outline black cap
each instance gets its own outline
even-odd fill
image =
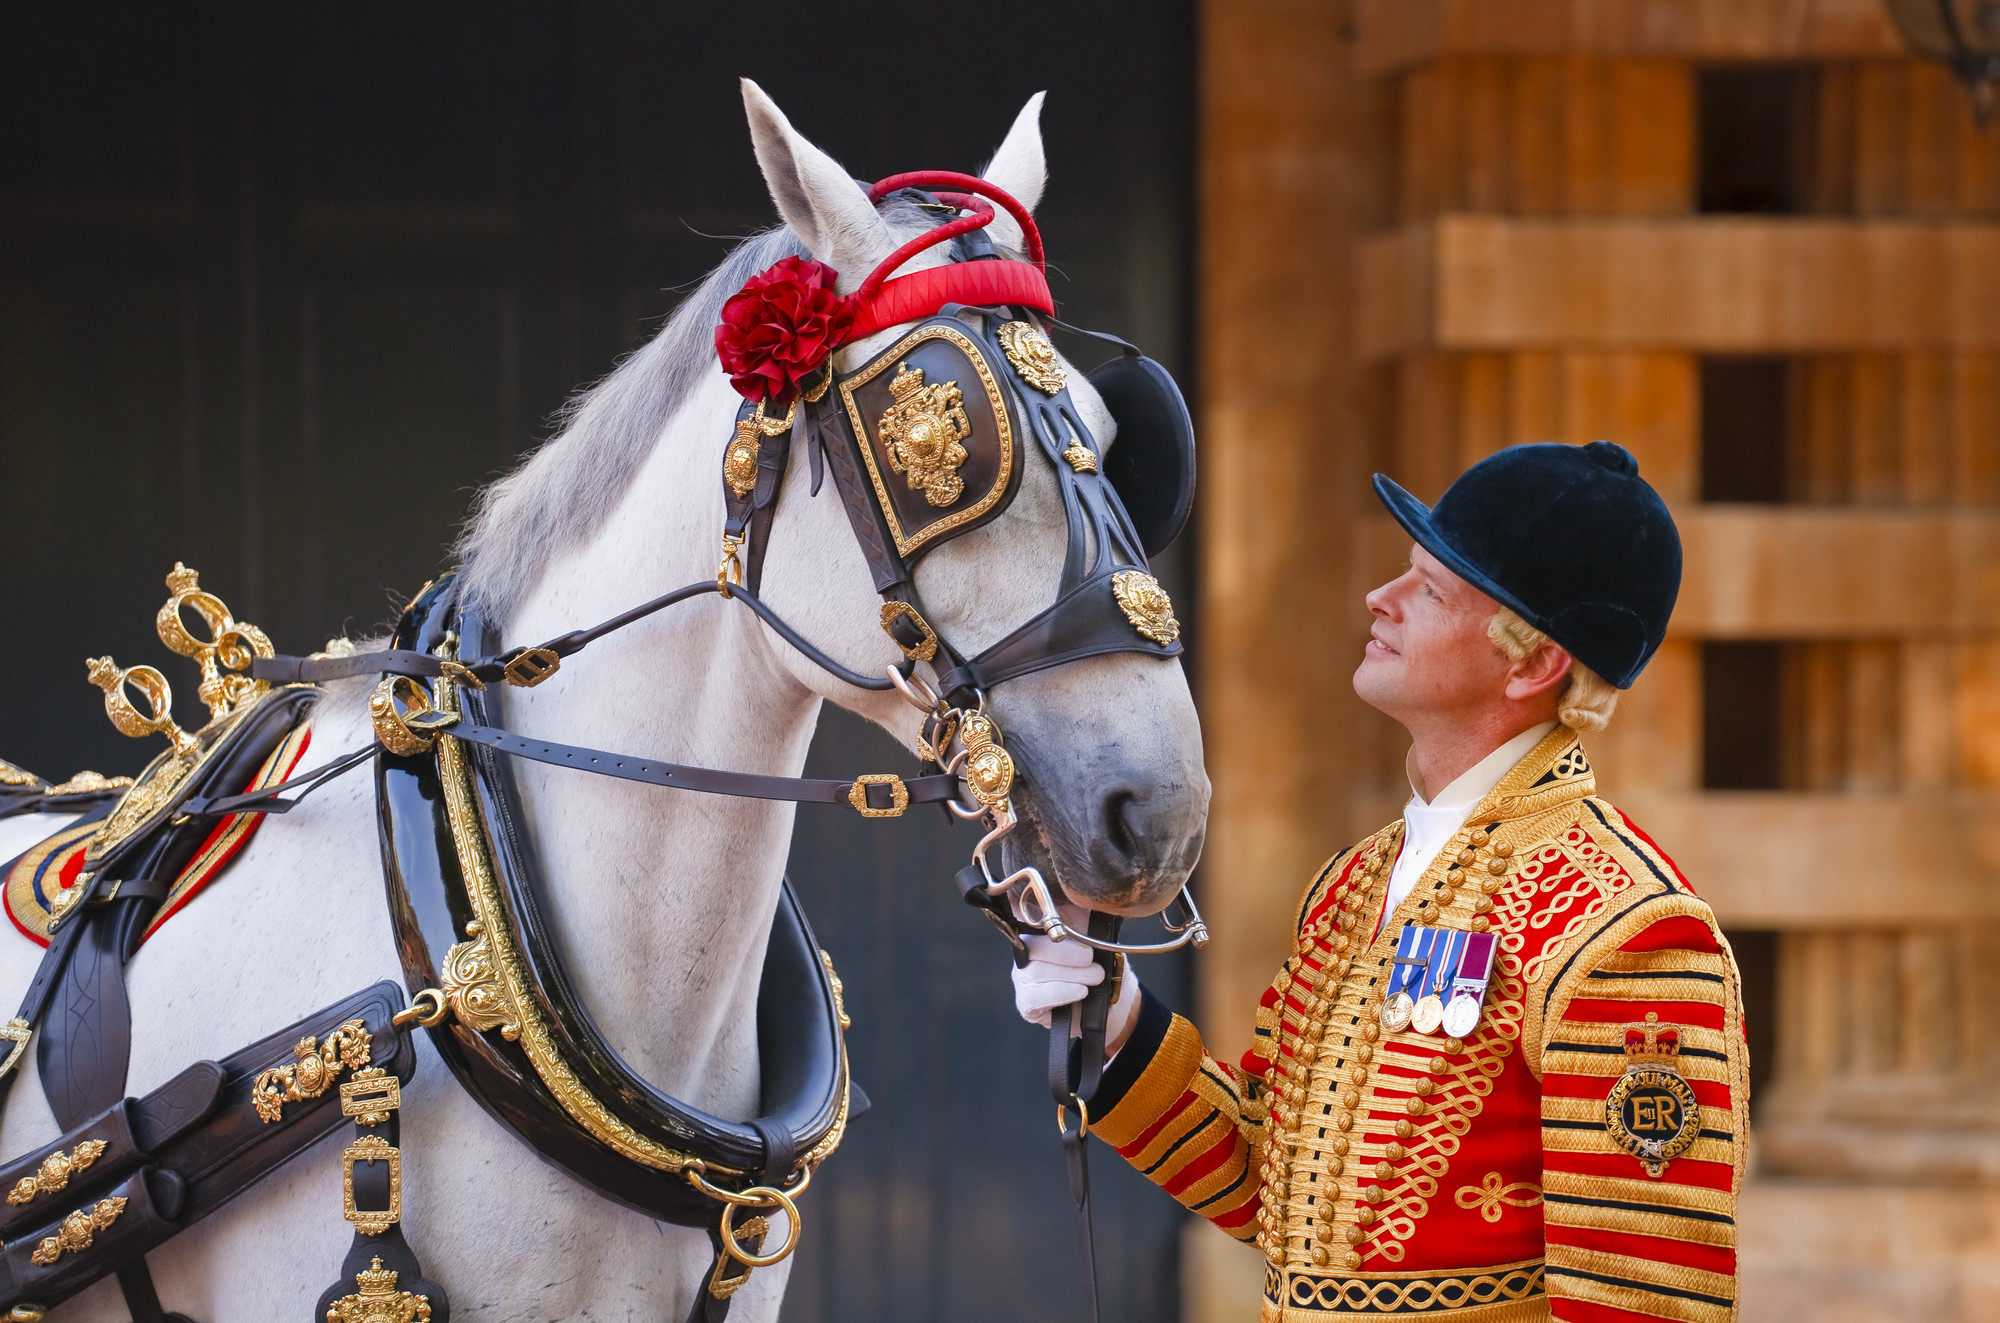
[[[1636,459],[1620,445],[1600,440],[1581,447],[1550,443],[1515,445],[1488,457],[1464,472],[1430,509],[1382,473],[1372,479],[1377,496],[1414,540],[1458,575],[1511,609],[1617,688],[1628,689],[1661,643],[1678,594],[1682,568],[1681,540],[1663,500],[1639,475]]]

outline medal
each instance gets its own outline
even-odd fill
[[[1421,992],[1412,1013],[1410,1027],[1418,1033],[1434,1034],[1442,1024],[1444,1013],[1444,993],[1449,988],[1468,934],[1456,931],[1434,930],[1430,964],[1424,976]]]
[[[1487,932],[1469,935],[1452,984],[1449,1000],[1443,1010],[1441,1024],[1448,1036],[1463,1039],[1476,1032],[1482,1014],[1484,998],[1491,975],[1496,949],[1495,934]]]
[[[1413,924],[1406,924],[1398,937],[1397,953],[1391,966],[1390,986],[1379,1016],[1382,1025],[1389,1033],[1400,1032],[1410,1025],[1415,1002],[1410,990],[1428,966],[1427,958],[1419,952],[1425,945],[1425,938],[1432,931]]]

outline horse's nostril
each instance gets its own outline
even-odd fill
[[[1104,840],[1119,858],[1129,866],[1137,864],[1144,850],[1145,835],[1142,814],[1137,796],[1130,790],[1119,790],[1107,795],[1105,805]]]

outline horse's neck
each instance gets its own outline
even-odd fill
[[[634,1069],[662,1089],[722,1115],[748,1116],[757,1102],[755,1011],[764,945],[785,863],[794,806],[663,789],[524,762],[517,764],[528,830],[579,992],[608,1039]],[[715,597],[688,602],[599,640],[536,690],[507,690],[507,724],[535,736],[708,767],[795,776],[802,769],[819,702],[782,673],[743,608]],[[690,490],[674,476],[710,470],[678,452],[700,440],[669,433],[597,538],[555,562],[505,625],[506,644],[545,638],[607,618],[646,598],[713,573],[720,488]]]

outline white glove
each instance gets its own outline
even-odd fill
[[[1093,949],[1076,940],[1057,941],[1031,933],[1023,938],[1030,954],[1029,962],[1012,970],[1018,1014],[1027,1022],[1049,1028],[1053,1011],[1082,999],[1090,988],[1102,982],[1106,971],[1095,962]],[[1140,1004],[1140,983],[1128,959],[1117,999],[1109,1010],[1106,1034],[1107,1056],[1123,1044]]]

